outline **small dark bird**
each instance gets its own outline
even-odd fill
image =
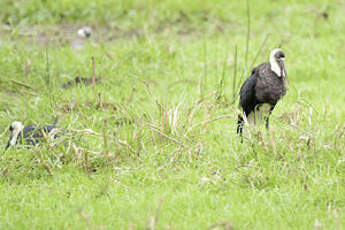
[[[288,77],[284,64],[285,56],[284,52],[280,49],[274,49],[271,53],[269,62],[264,63],[254,68],[253,69],[250,77],[245,81],[240,90],[240,107],[242,108],[243,114],[239,115],[237,127],[237,134],[242,135],[244,127],[244,115],[249,124],[255,124],[264,121],[267,131],[269,128],[269,117],[277,103],[286,93],[287,90],[286,85],[286,81]]]
[[[18,144],[37,145],[40,141],[42,138],[50,136],[54,138],[58,138],[60,136],[56,135],[57,130],[56,125],[58,120],[57,116],[54,121],[53,125],[48,125],[44,127],[38,127],[35,125],[29,125],[24,127],[22,123],[21,122],[15,121],[11,124],[9,128],[10,134],[10,138],[5,148],[5,151],[11,146]]]
[[[85,77],[80,77],[78,76],[73,79],[63,84],[62,87],[66,89],[74,86],[83,84],[86,85],[84,86],[89,85],[93,83],[92,81],[93,81],[92,77],[87,78]],[[96,77],[95,79],[95,83],[99,83],[101,82],[101,78]]]

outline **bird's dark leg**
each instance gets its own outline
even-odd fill
[[[243,143],[243,130],[244,120],[242,116],[243,115],[238,115],[238,119],[237,130],[237,135],[239,135],[241,139],[241,143]]]
[[[242,136],[243,128],[244,119],[243,118],[241,115],[238,115],[237,131],[237,134],[241,136]]]
[[[274,108],[274,107],[273,105],[270,109],[270,110],[265,119],[266,123],[265,125],[267,132],[269,129],[269,118]]]
[[[254,113],[253,116],[254,121],[254,125],[256,125],[256,118],[257,120],[256,116],[256,112],[260,113],[260,110],[261,104],[257,104],[254,109],[253,112]],[[261,119],[263,118],[260,118],[260,114],[258,114],[258,118]],[[259,121],[260,124],[262,121]]]
[[[269,130],[269,115],[267,115],[266,120],[265,118],[266,122],[265,126],[267,131]]]
[[[253,115],[253,120],[255,126],[256,124],[256,112],[254,108]]]

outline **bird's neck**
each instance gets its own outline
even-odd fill
[[[282,76],[282,71],[279,65],[275,59],[273,58],[275,57],[271,57],[270,60],[271,69],[275,74],[276,72],[277,76],[282,77],[281,74]]]
[[[11,140],[10,141],[10,145],[14,146],[16,144],[18,137],[20,133],[21,132],[16,132],[18,133],[14,133],[14,135],[13,135]]]

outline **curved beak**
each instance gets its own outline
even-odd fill
[[[288,79],[288,75],[286,70],[284,60],[281,60],[280,62],[281,72],[281,76],[283,76],[287,79]]]
[[[10,146],[15,144],[16,140],[14,137],[13,132],[12,134],[11,132],[10,137],[9,141],[8,141],[4,151],[5,152]]]
[[[4,153],[10,146],[10,142],[9,140],[5,148]]]
[[[6,146],[4,152],[10,147],[13,136],[11,132],[10,139],[8,141]]]

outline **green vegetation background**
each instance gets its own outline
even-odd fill
[[[304,1],[290,0],[249,0],[249,15],[246,1],[210,0],[141,0],[103,0],[87,1],[1,0],[0,5],[0,104],[1,149],[9,139],[8,126],[16,119],[27,125],[52,123],[55,116],[60,115],[58,126],[65,130],[63,137],[55,141],[46,140],[41,146],[32,148],[17,147],[0,154],[0,229],[251,229],[343,229],[345,225],[345,157],[344,153],[345,109],[345,79],[342,72],[345,68],[345,2],[341,0]],[[253,133],[252,138],[241,144],[236,135],[237,97],[239,86],[249,74],[251,67],[268,60],[270,50],[280,46],[286,53],[286,65],[289,75],[289,91],[272,114],[270,135],[261,129]],[[90,77],[95,74],[102,80],[96,85],[80,85],[66,89],[61,86],[76,77]],[[87,39],[79,38],[76,31],[85,24],[92,27],[92,36]],[[95,71],[92,70],[92,57],[95,58]]]

